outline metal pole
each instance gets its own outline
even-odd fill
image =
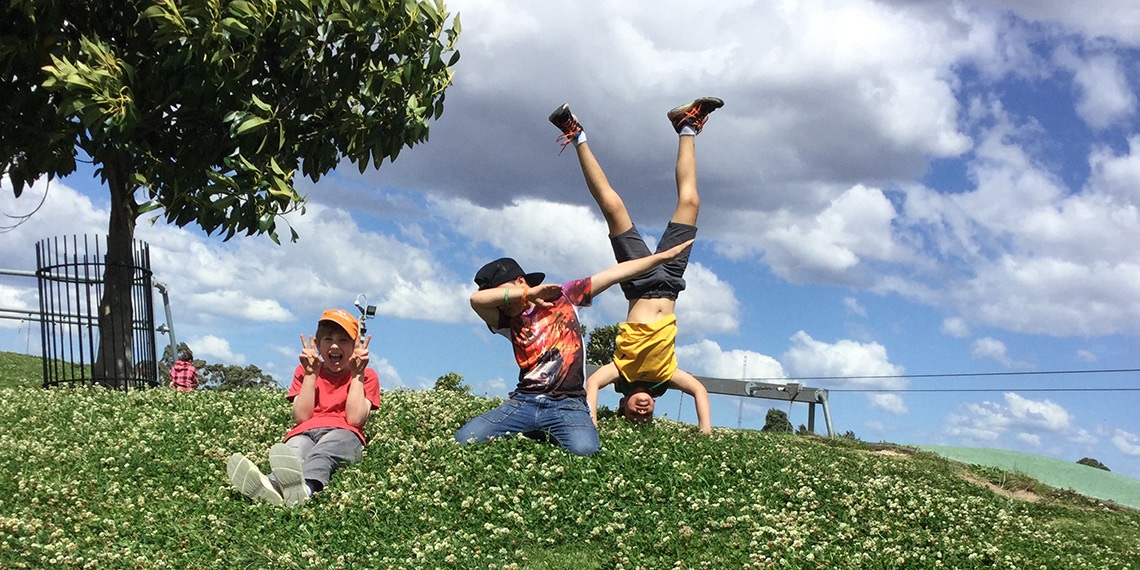
[[[168,293],[168,288],[164,283],[157,281],[153,281],[153,285],[158,289],[162,296],[163,300],[166,318],[166,324],[170,340],[171,354],[173,359],[177,361],[178,357],[177,351],[178,347],[176,339]]]

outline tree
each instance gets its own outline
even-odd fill
[[[254,365],[249,365],[243,368],[235,365],[208,364],[198,369],[201,384],[204,389],[223,390],[234,390],[252,388],[278,388],[279,386],[272,376],[264,372]]]
[[[429,120],[438,119],[459,53],[454,48],[460,29],[458,17],[452,19],[441,0],[386,2],[371,0],[125,0],[112,1],[7,0],[0,26],[0,113],[0,173],[10,179],[16,198],[35,180],[72,174],[80,153],[91,160],[111,195],[104,290],[99,313],[100,342],[93,377],[128,378],[131,365],[131,249],[137,218],[153,210],[179,228],[193,222],[212,235],[265,234],[277,242],[278,215],[303,208],[304,199],[295,188],[298,173],[315,182],[346,158],[362,171],[396,158],[403,147],[427,140]]]
[[[792,426],[786,413],[775,408],[770,408],[766,414],[765,424],[761,430],[767,432],[788,433],[792,433]]]
[[[434,386],[433,390],[450,391],[454,391],[466,393],[470,393],[471,387],[462,384],[463,380],[463,376],[455,372],[450,372],[438,378]]]
[[[1088,466],[1107,471],[1111,471],[1108,467],[1099,461],[1093,458],[1085,457],[1077,461],[1077,463]]]
[[[253,365],[242,367],[234,365],[211,364],[202,359],[195,358],[192,363],[198,371],[200,385],[203,389],[232,390],[248,388],[277,388],[278,384],[272,376]],[[169,382],[171,369],[177,356],[168,345],[164,351],[163,355],[158,364],[159,386],[166,386]],[[186,343],[177,343],[180,351],[187,347]]]
[[[588,332],[588,338],[586,348],[586,359],[587,363],[601,366],[612,362],[613,357],[616,347],[616,339],[620,332],[620,326],[615,324],[601,327],[596,327],[591,331]]]

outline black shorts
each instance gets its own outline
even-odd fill
[[[676,299],[686,285],[683,275],[686,270],[691,248],[688,248],[678,257],[642,275],[621,283],[621,287],[627,300],[654,298]],[[635,226],[626,232],[610,239],[618,263],[652,255]],[[674,222],[670,222],[662,236],[656,252],[664,251],[696,237],[697,227]]]

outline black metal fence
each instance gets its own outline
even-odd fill
[[[130,267],[114,266],[112,271],[129,271],[130,291],[120,296],[105,296],[108,292],[106,284],[107,264],[103,244],[97,236],[71,236],[46,239],[36,244],[37,269],[36,274],[39,287],[44,378],[44,387],[95,384],[123,390],[158,386],[158,381],[149,246],[143,242],[133,242]]]

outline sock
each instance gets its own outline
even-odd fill
[[[686,125],[682,127],[682,128],[679,134],[681,136],[696,136],[697,132],[690,126]]]

